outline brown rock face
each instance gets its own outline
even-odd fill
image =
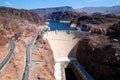
[[[33,58],[32,56],[32,61],[39,61],[43,62],[37,65],[34,65],[32,69],[31,68],[30,80],[37,80],[35,79],[40,80],[55,80],[54,73],[54,65],[55,63],[51,48],[50,49],[50,44],[49,46],[48,41],[44,40],[38,39],[36,43],[35,42],[36,50],[34,50],[32,54]],[[36,77],[33,76],[36,75]]]
[[[28,11],[28,10],[23,9],[19,9],[4,7],[0,7],[0,16],[9,18],[22,19],[27,20],[34,23],[38,23],[41,24],[43,20],[42,18],[35,13],[33,12]]]
[[[8,62],[3,68],[0,73],[0,80],[20,80],[21,79],[25,64],[25,55],[26,57],[25,52],[26,50],[25,49],[22,41],[17,42],[19,43],[15,43],[16,45],[16,47],[13,55],[11,59],[10,58],[10,62],[9,60]],[[7,51],[5,54],[8,55],[6,53],[8,53]],[[1,49],[0,51],[2,51]]]
[[[58,20],[70,21],[75,18],[79,15],[77,12],[69,11],[60,11],[58,12],[54,12],[48,15],[50,16],[47,18]]]
[[[1,38],[0,42],[0,46],[5,46],[7,42],[7,38],[0,32],[0,40]]]
[[[98,13],[94,13],[91,15],[88,14],[84,12],[81,12],[77,13],[79,12],[69,11],[60,11],[58,12],[54,12],[48,15],[49,20],[50,19],[61,20],[67,21],[71,21],[70,25],[71,24],[76,24],[78,26],[86,26],[90,27],[91,26],[95,26],[97,28],[98,27],[102,27],[106,28],[109,27],[109,26],[114,24],[115,23],[119,22],[120,16],[118,16],[110,14],[103,14],[105,15]]]
[[[107,35],[111,37],[111,38],[115,38],[119,39],[120,42],[120,22],[119,22],[117,23],[116,23],[109,27],[107,31]]]
[[[33,29],[31,29],[31,27],[34,28],[36,26],[38,27],[40,25],[45,24],[45,23],[44,19],[37,14],[33,12],[31,12],[27,10],[21,9],[10,8],[6,7],[0,7],[0,31],[4,31],[5,34],[8,30],[9,32],[9,34],[14,33],[18,33],[22,32],[23,33],[25,31],[32,31],[33,33]],[[33,25],[30,25],[31,24]]]
[[[4,58],[8,53],[10,51],[7,42],[8,38],[12,38],[13,42],[14,40],[15,46],[14,53],[10,60],[10,62],[9,60],[5,66],[4,66],[0,72],[0,80],[19,80],[23,77],[22,76],[24,70],[26,58],[26,52],[25,43],[28,44],[31,40],[33,36],[37,33],[40,27],[40,24],[41,26],[43,22],[44,23],[42,18],[35,13],[31,12],[27,10],[20,9],[8,8],[4,7],[0,7],[0,40],[1,38],[0,43],[1,50],[0,55],[0,61],[4,59]],[[29,42],[28,40],[29,38]]]
[[[119,80],[120,78],[120,48],[115,46],[114,44],[105,44],[104,42],[104,45],[101,41],[97,40],[94,38],[95,41],[94,41],[89,38],[85,38],[81,40],[80,39],[78,48],[77,53],[77,58],[80,63],[85,67],[88,72],[92,74],[95,79],[96,80]],[[100,42],[98,43],[94,42],[96,41]]]

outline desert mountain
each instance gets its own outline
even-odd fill
[[[79,9],[75,9],[69,6],[61,6],[63,7],[59,7],[47,8],[41,8],[35,9],[31,9],[31,11],[38,13],[40,15],[45,15],[50,14],[54,12],[67,11],[81,12],[92,13],[98,13],[111,14],[120,14],[120,6],[116,6],[106,7],[84,7]]]
[[[110,14],[120,14],[120,6],[114,6],[110,7],[86,7],[76,10],[80,12],[94,13],[99,12],[99,13]]]
[[[75,10],[71,7],[67,6],[62,6],[64,7],[59,7],[47,8],[43,8],[35,9],[31,9],[31,11],[38,13],[40,15],[44,15],[49,14],[54,12],[65,11],[73,11]]]

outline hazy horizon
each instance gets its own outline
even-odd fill
[[[75,9],[86,7],[107,7],[111,6],[118,5],[120,4],[120,0],[115,0],[117,1],[113,0],[35,0],[37,1],[33,0],[19,0],[21,1],[15,0],[0,0],[0,6],[10,7],[14,8],[23,9],[30,9],[45,8],[55,7],[68,6],[73,7]]]

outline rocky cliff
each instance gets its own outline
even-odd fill
[[[61,20],[66,21],[70,21],[71,26],[73,24],[75,24],[77,26],[81,26],[85,27],[94,28],[95,27],[96,28],[100,28],[98,27],[103,28],[107,28],[112,25],[118,22],[119,22],[120,16],[119,16],[112,14],[107,14],[95,13],[91,14],[91,15],[84,12],[80,13],[81,12],[69,11],[57,11],[59,12],[54,12],[48,15],[47,18],[56,20],[61,21]],[[97,31],[92,31],[95,32]]]
[[[61,6],[63,7],[58,7],[46,8],[35,9],[31,9],[31,11],[35,12],[40,15],[44,16],[55,12],[66,11],[74,11],[74,9],[72,7],[68,6]]]
[[[4,43],[3,43],[4,45],[7,39],[7,37],[11,38],[10,37],[15,35],[18,34],[23,35],[21,34],[29,35],[29,31],[31,31],[30,35],[31,34],[33,33],[33,34],[39,29],[37,29],[39,25],[43,25],[44,23],[44,19],[37,15],[36,13],[28,11],[28,10],[21,9],[17,9],[4,7],[0,7],[0,35],[1,33],[4,39]],[[1,41],[0,41],[1,43],[0,44],[2,44],[3,40]]]
[[[48,18],[51,19],[59,20],[60,21],[61,20],[66,21],[70,21],[78,17],[80,14],[76,13],[78,12],[68,11],[60,11],[58,12],[54,12],[48,15]]]
[[[76,56],[78,60],[86,69],[94,78],[96,80],[119,80],[120,78],[120,48],[120,44],[118,44],[110,43],[108,39],[104,36],[100,35],[95,35],[93,36],[81,39],[79,42],[78,48],[77,51],[77,56]]]
[[[27,20],[33,23],[37,23],[42,24],[43,19],[35,13],[33,12],[28,11],[28,10],[23,9],[19,9],[4,7],[0,7],[0,16],[8,18],[21,19]]]
[[[34,49],[32,54],[33,58],[32,56],[32,61],[35,61],[33,62],[37,61],[41,61],[41,63],[39,64],[33,65],[31,69],[31,71],[30,80],[37,80],[35,79],[40,80],[55,80],[54,73],[54,67],[55,63],[53,55],[53,53],[49,44],[47,40],[43,40],[39,38],[38,38],[35,44],[36,48],[37,49]],[[35,74],[36,76],[37,77],[34,76]]]
[[[107,35],[111,37],[109,38],[114,38],[119,39],[120,42],[120,22],[119,22],[117,23],[116,23],[111,26],[107,29]]]
[[[2,69],[0,72],[0,80],[18,80],[22,79],[22,77],[24,70],[26,62],[26,45],[29,44],[32,39],[38,31],[39,31],[40,27],[44,25],[44,19],[43,19],[35,13],[33,12],[27,11],[29,10],[17,9],[4,7],[0,7],[0,36],[1,40],[0,41],[0,45],[1,49],[0,50],[0,61],[3,60],[10,50],[9,51],[8,40],[10,38],[14,41],[15,45],[15,49],[13,54],[11,58],[7,63]],[[53,57],[52,52],[47,41],[39,41],[35,44],[38,46],[37,49],[38,52],[34,53],[37,55],[37,59],[35,58],[34,60],[41,60],[41,62],[44,62],[40,65],[34,66],[35,68],[31,69],[33,70],[33,74],[31,70],[30,77],[33,80],[34,78],[33,76],[37,77],[34,79],[37,80],[54,80],[54,61]],[[44,48],[39,47],[38,49],[39,45],[43,45]],[[34,75],[35,74],[37,75]]]
[[[79,16],[75,19],[77,20],[73,20],[72,22],[77,24],[79,27],[79,25],[82,26],[86,25],[87,26],[96,26],[107,27],[111,24],[110,23],[114,24],[112,23],[118,22],[120,17],[115,15],[110,14],[102,15],[104,14],[95,13],[91,15]],[[102,24],[102,25],[101,26],[101,24]],[[104,25],[103,26],[103,24],[104,24]]]

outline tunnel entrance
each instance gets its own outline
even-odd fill
[[[65,70],[66,80],[78,80],[71,68],[65,68]]]

